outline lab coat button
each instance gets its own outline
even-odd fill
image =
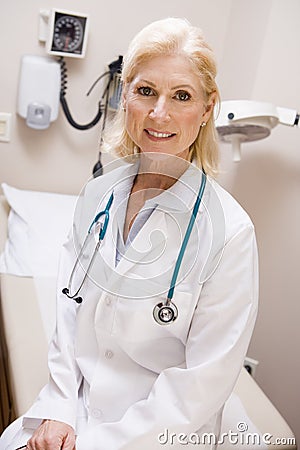
[[[109,296],[106,296],[106,300],[104,301],[106,301],[106,305],[108,306],[111,305],[112,300],[111,299]]]
[[[105,356],[107,359],[111,359],[114,355],[114,353],[110,350],[106,350],[105,352]]]

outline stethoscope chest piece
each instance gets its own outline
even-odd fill
[[[156,322],[160,325],[166,325],[174,321],[175,321],[178,316],[178,310],[175,304],[171,302],[166,303],[159,303],[154,307],[153,312],[153,316]]]

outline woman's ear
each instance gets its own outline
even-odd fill
[[[202,120],[207,123],[210,117],[213,112],[217,99],[217,93],[215,92],[213,92],[210,96],[208,101],[206,105],[205,111],[202,117]]]

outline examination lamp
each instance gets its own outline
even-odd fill
[[[222,102],[219,114],[215,122],[217,131],[221,142],[232,143],[233,157],[233,161],[240,161],[241,157],[241,144],[247,142],[263,139],[269,136],[272,130],[277,124],[281,124],[291,126],[299,126],[299,113],[295,110],[275,106],[269,103],[246,100],[231,100]]]

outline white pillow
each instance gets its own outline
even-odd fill
[[[66,239],[68,233],[71,228],[77,196],[22,190],[13,187],[3,183],[2,188],[7,201],[11,208],[8,220],[8,238],[6,242],[4,250],[0,257],[0,272],[21,276],[57,276],[60,251],[63,243]]]

